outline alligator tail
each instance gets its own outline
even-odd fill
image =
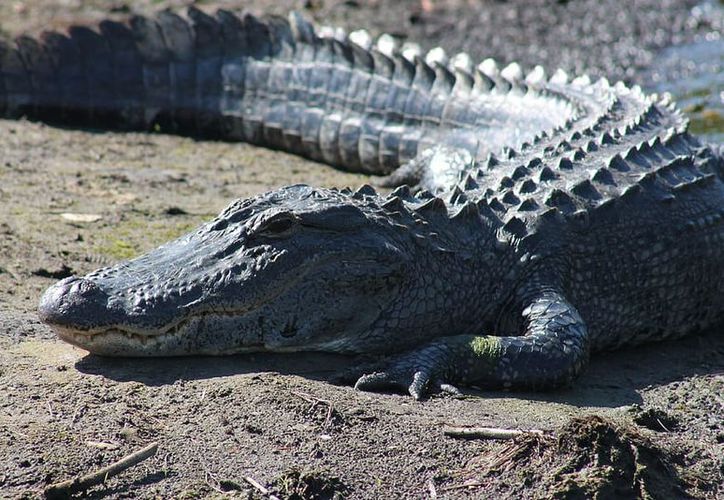
[[[222,13],[215,19],[192,7],[186,19],[165,10],[153,19],[137,16],[125,22],[103,21],[94,29],[83,26],[72,26],[65,32],[44,32],[37,38],[22,35],[12,43],[0,44],[0,114],[14,118],[22,116],[59,123],[103,128],[142,129],[154,128],[172,132],[218,137],[223,136],[220,123],[219,106],[222,85],[220,72],[223,56],[223,32],[231,21],[242,23],[236,17]],[[247,24],[246,34],[249,38],[252,30]]]
[[[347,96],[356,89],[349,87],[356,53],[358,72],[364,75],[358,89],[363,97],[376,91],[384,106],[387,88],[373,88],[374,59],[369,50],[316,35],[313,26],[294,13],[289,21],[276,17],[237,16],[221,9],[213,17],[191,6],[184,17],[166,10],[151,18],[136,16],[122,22],[104,20],[95,27],[74,26],[63,32],[44,32],[38,37],[22,36],[9,43],[0,41],[0,116],[12,118],[26,117],[59,124],[103,129],[150,130],[226,140],[239,140],[285,150],[346,168],[366,167],[374,171],[383,161],[389,163],[386,172],[401,162],[396,150],[392,160],[383,158],[377,148],[364,158],[361,128],[378,126],[362,119],[363,109],[357,109]],[[338,115],[329,112],[343,107],[347,117],[358,114],[345,137]]]
[[[136,16],[125,22],[103,21],[95,28],[75,26],[63,33],[47,32],[36,38],[21,36],[12,43],[0,43],[0,115],[15,118],[23,116],[55,123],[101,128],[148,130],[247,142],[284,150],[350,170],[384,175],[417,155],[417,151],[446,139],[479,155],[491,144],[511,142],[519,137],[505,137],[506,128],[485,126],[507,120],[496,107],[472,104],[479,93],[491,92],[495,83],[481,73],[475,81],[469,72],[456,73],[449,66],[358,45],[345,36],[321,36],[295,12],[289,18],[238,16],[220,9],[213,17],[191,6],[184,17],[165,10],[152,19]],[[571,111],[569,103],[539,95],[537,119],[516,120],[526,125],[522,138],[563,124]],[[507,83],[491,97],[502,101],[509,91],[521,90]]]

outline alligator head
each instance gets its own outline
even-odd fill
[[[379,216],[379,206],[333,191],[298,185],[232,203],[218,217],[193,232],[137,258],[81,277],[69,277],[48,288],[39,304],[40,319],[52,326],[60,338],[98,355],[155,356],[194,354],[223,354],[240,352],[318,350],[355,353],[369,330],[393,298],[409,273],[406,246],[385,218]]]

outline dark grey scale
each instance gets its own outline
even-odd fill
[[[348,47],[352,57],[352,70],[345,94],[345,101],[350,112],[362,114],[365,110],[373,71],[374,73],[374,61],[370,52],[362,48],[351,42],[350,41]]]
[[[335,56],[330,44],[323,39],[319,39],[314,45],[314,58],[306,67],[308,81],[307,86],[307,99],[301,117],[301,132],[302,146],[307,157],[324,162],[325,156],[320,141],[322,126],[327,114],[324,108],[326,104],[328,87],[334,67]],[[333,156],[336,154],[328,151],[327,156]]]
[[[632,165],[639,169],[644,169],[648,170],[653,165],[646,156],[647,155],[641,153],[636,147],[631,147],[624,156],[624,160],[631,165]]]
[[[138,16],[134,16],[130,21],[131,30],[138,50],[142,60],[142,70],[144,91],[143,96],[143,102],[144,120],[148,127],[158,123],[159,119],[165,120],[168,115],[170,99],[170,80],[168,64],[168,50],[159,26],[154,20]]]
[[[395,122],[391,123],[388,121],[380,132],[379,145],[379,159],[380,169],[386,173],[392,172],[401,162],[399,157],[400,143],[405,131],[407,127],[401,123]]]
[[[116,100],[117,89],[112,66],[112,52],[106,38],[97,32],[83,27],[69,29],[70,38],[78,45],[82,60],[86,62],[84,70],[89,91],[88,96],[88,102],[90,107],[91,119],[89,125],[94,126],[104,125],[108,123],[115,123],[119,121],[116,116],[117,105]],[[165,85],[168,91],[168,80],[159,81],[159,85]]]
[[[246,91],[246,71],[248,63],[248,45],[243,23],[237,16],[224,10],[218,10],[217,16],[225,46],[221,69],[221,83],[222,93],[220,99],[221,120],[222,134],[231,140],[244,140],[244,98]],[[180,72],[177,68],[183,68],[188,64],[186,58],[175,57],[172,66],[172,74]],[[195,79],[195,71],[189,72],[183,71],[183,77]],[[195,83],[189,82],[189,88],[195,88]],[[192,64],[194,55],[191,49],[190,54]],[[165,34],[164,24],[159,21],[163,29]],[[179,31],[184,30],[180,26]]]
[[[24,36],[16,39],[16,45],[30,78],[35,103],[33,107],[33,114],[42,120],[56,121],[60,118],[58,106],[60,101],[58,88],[55,75],[56,71],[53,63],[41,43],[30,37]]]
[[[358,171],[362,170],[361,156],[359,152],[359,146],[361,142],[362,124],[363,119],[359,116],[355,114],[351,114],[344,118],[340,125],[338,140],[340,159],[344,168],[348,168],[351,170]]]
[[[471,109],[474,105],[468,97],[452,92],[451,92],[441,116],[441,126],[446,126],[452,129],[460,128],[469,129],[479,114],[476,110]]]
[[[196,86],[196,59],[194,33],[186,20],[169,11],[163,11],[157,17],[157,22],[166,43],[168,54],[168,72],[170,89],[169,96],[169,108],[168,115],[161,125],[162,130],[167,130],[183,134],[193,135],[197,133],[196,112],[198,108]]]
[[[320,146],[325,162],[334,165],[343,165],[340,141],[340,135],[343,121],[348,114],[345,108],[347,103],[346,91],[353,74],[353,55],[347,46],[335,39],[325,39],[324,41],[330,45],[334,58],[334,65],[332,66],[331,77],[326,105],[328,113],[322,123],[320,130]]]
[[[520,200],[515,194],[512,190],[509,190],[503,194],[502,198],[501,198],[503,202],[509,205],[518,205],[520,202]]]
[[[321,127],[326,115],[324,110],[317,108],[307,108],[302,110],[301,121],[301,133],[302,146],[306,156],[314,160],[323,161],[324,157],[319,140]]]
[[[424,116],[427,123],[437,128],[441,124],[445,106],[450,93],[454,84],[454,75],[446,68],[436,63],[432,68],[435,76],[430,89],[431,100],[428,106],[427,111]]]
[[[242,19],[243,31],[246,36],[246,42],[247,56],[246,61],[243,99],[241,106],[244,117],[242,122],[243,140],[253,144],[263,144],[263,117],[268,79],[270,66],[267,60],[271,52],[271,41],[268,26],[254,16],[247,14]]]
[[[420,140],[418,144],[418,151],[422,151],[436,145],[439,137],[440,126],[442,122],[444,110],[449,96],[436,91],[431,91],[429,97],[429,101],[426,113],[423,120]]]
[[[521,183],[518,189],[518,193],[525,194],[532,193],[536,191],[538,187],[536,183],[531,179],[527,179]]]
[[[250,57],[246,58],[244,88],[243,98],[239,105],[243,118],[241,124],[243,132],[242,139],[246,142],[253,144],[261,144],[263,141],[263,115],[264,87],[268,76],[269,64],[264,61],[260,61]]]
[[[631,168],[626,161],[622,158],[620,154],[617,153],[608,160],[607,165],[610,169],[615,170],[619,172],[627,172],[631,170]]]
[[[104,21],[98,26],[110,49],[110,61],[116,93],[116,103],[121,119],[119,125],[131,129],[147,128],[143,103],[139,96],[143,96],[145,92],[142,56],[138,49],[134,35],[128,25],[110,21]],[[54,34],[52,45],[46,41],[46,51],[58,55],[57,64],[62,105],[65,113],[77,113],[85,104],[85,96],[76,96],[76,83],[82,69],[77,66],[80,57],[76,44],[61,35]],[[75,62],[68,61],[75,57]],[[77,98],[82,101],[74,103]]]
[[[339,154],[343,167],[355,171],[363,170],[363,164],[361,159],[360,150],[362,131],[363,114],[365,110],[373,76],[374,64],[371,53],[350,42],[349,46],[353,59],[352,69],[345,96],[345,102],[347,103],[348,111],[340,124],[338,139]]]
[[[533,198],[527,198],[521,202],[518,208],[519,211],[524,211],[529,212],[538,210],[540,207],[536,200]]]
[[[314,53],[314,46],[309,44],[295,42],[294,54],[295,59],[294,64],[290,63],[291,70],[288,74],[287,106],[286,113],[282,118],[282,127],[285,140],[290,152],[302,155],[306,153],[302,140],[302,117],[309,94],[309,87],[310,69],[313,65]]]
[[[498,188],[498,191],[502,192],[507,190],[513,187],[515,183],[514,182],[511,178],[507,176],[503,176],[500,180]]]
[[[432,97],[430,93],[435,77],[435,72],[421,58],[415,57],[415,72],[404,104],[403,113],[405,117],[405,122],[412,126],[406,127],[402,137],[399,142],[399,156],[401,163],[415,158],[420,150],[420,141],[426,126],[426,118],[429,114],[429,109]]]
[[[7,57],[8,51],[15,51],[8,44],[0,40],[0,113],[3,116],[11,116],[8,106],[8,101],[9,93],[6,87],[5,82],[4,68],[3,64]]]
[[[309,92],[306,104],[311,107],[325,108],[327,102],[330,85],[336,57],[333,49],[331,40],[322,38],[315,44],[314,60],[309,67],[309,81],[308,86]]]
[[[57,68],[55,76],[58,88],[59,107],[62,111],[57,118],[71,124],[88,124],[89,110],[87,80],[84,75],[85,66],[82,60],[81,54],[77,44],[66,35],[55,33],[48,33],[43,36],[47,54],[52,54],[53,65]],[[1,61],[0,65],[6,75],[5,83],[10,91],[8,97],[11,104],[12,90],[15,84],[12,80],[8,82],[6,64],[11,61]],[[30,90],[29,81],[24,90]],[[139,90],[143,91],[141,85]]]
[[[419,122],[415,123],[406,119],[405,109],[409,95],[410,85],[414,79],[415,66],[398,53],[393,57],[394,69],[385,105],[386,113],[386,123],[380,133],[379,144],[379,161],[382,171],[390,172],[400,165],[400,153],[401,141],[406,129],[416,126]]]
[[[518,165],[513,171],[511,175],[513,181],[518,181],[529,176],[531,173],[530,169],[522,165]]]
[[[271,63],[267,91],[267,102],[262,118],[264,143],[272,147],[284,149],[288,148],[285,130],[285,121],[290,107],[295,107],[294,103],[290,106],[290,100],[287,94],[289,83],[293,77],[293,66],[284,59],[278,61],[274,59]]]
[[[379,159],[379,142],[380,134],[385,124],[384,114],[378,112],[370,111],[360,123],[360,130],[358,148],[358,152],[361,164],[363,169],[368,172],[378,174],[385,174],[386,172],[380,168]]]
[[[570,195],[564,191],[556,188],[552,190],[545,201],[546,206],[557,208],[565,215],[573,213],[577,208],[574,201]]]
[[[390,88],[385,105],[387,112],[387,121],[394,123],[404,123],[406,119],[406,106],[410,92],[410,87],[415,77],[415,65],[409,61],[398,53],[395,53],[392,59],[394,66],[393,72],[391,80],[393,84]]]
[[[577,183],[571,187],[571,192],[575,194],[588,201],[597,200],[602,198],[601,194],[591,182],[590,180],[586,179]]]
[[[690,157],[686,157],[684,158],[678,158],[671,163],[669,169],[666,169],[670,175],[674,177],[677,185],[682,184],[686,184],[693,181],[702,174]]]
[[[5,111],[8,117],[14,118],[18,118],[25,115],[31,115],[35,106],[33,92],[33,87],[30,74],[26,68],[17,46],[9,47],[4,42],[0,42],[0,69],[3,82],[3,89],[6,94],[4,99]]]
[[[266,105],[262,112],[263,118],[263,130],[264,142],[269,146],[299,153],[303,151],[303,147],[301,143],[301,133],[289,134],[291,121],[298,120],[295,116],[295,111],[298,117],[298,101],[301,85],[296,80],[295,67],[296,49],[297,45],[290,27],[286,21],[276,17],[271,17],[265,20],[268,26],[270,45],[270,61],[268,78],[266,87],[261,95],[266,96]]]
[[[277,148],[286,149],[285,120],[290,103],[289,92],[294,70],[292,64],[289,63],[289,56],[271,59],[266,89],[264,93],[266,103],[262,109],[262,121],[264,144]],[[283,41],[284,47],[284,52],[289,53],[293,49]]]
[[[549,166],[544,166],[538,174],[538,178],[539,182],[545,182],[557,180],[558,176]]]
[[[366,118],[360,124],[360,132],[358,148],[361,165],[369,172],[379,174],[387,173],[380,164],[380,134],[386,123],[386,108],[387,98],[393,85],[391,80],[394,70],[394,63],[385,55],[373,49],[371,53],[374,60],[374,72],[371,78],[366,98],[365,109]]]
[[[342,111],[346,112],[348,109],[348,90],[354,70],[354,56],[349,43],[343,43],[336,39],[324,39],[330,46],[334,56],[334,65],[329,84],[326,108],[332,111]]]
[[[608,168],[600,167],[595,173],[592,178],[593,181],[597,183],[612,186],[616,184],[612,172]]]
[[[325,114],[320,125],[319,134],[319,146],[324,161],[329,164],[334,165],[339,165],[343,164],[340,152],[339,140],[341,127],[344,117],[342,112],[337,111]]]
[[[222,93],[221,70],[225,48],[221,25],[212,17],[191,6],[188,11],[194,36],[196,60],[196,75],[197,111],[196,116],[197,132],[200,137],[217,137],[221,136],[222,126],[220,108],[220,98]]]

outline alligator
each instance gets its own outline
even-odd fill
[[[680,336],[724,321],[724,161],[719,145],[706,146],[687,132],[687,121],[667,96],[645,95],[639,87],[582,76],[572,79],[560,69],[549,77],[539,66],[526,73],[515,63],[502,68],[489,58],[476,66],[464,52],[449,58],[440,48],[423,54],[415,44],[400,45],[386,35],[374,40],[367,32],[315,27],[296,12],[285,18],[218,11],[214,16],[192,7],[185,15],[164,11],[156,15],[23,37],[0,45],[0,114],[86,126],[148,129],[259,144],[374,177],[377,189],[367,184],[355,190],[293,185],[235,202],[198,229],[137,258],[53,284],[40,299],[38,314],[62,339],[100,356],[217,355],[254,352],[320,351],[379,356],[378,365],[357,367],[355,388],[365,391],[400,390],[418,399],[437,391],[457,391],[456,385],[503,389],[545,390],[571,383],[587,364],[591,352]]]

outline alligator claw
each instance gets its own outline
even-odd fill
[[[429,374],[421,371],[416,371],[411,377],[406,374],[394,374],[387,372],[377,372],[360,377],[354,386],[356,390],[369,391],[378,391],[388,389],[400,390],[408,393],[417,400],[422,399],[425,394],[429,379]]]
[[[436,377],[427,369],[419,369],[414,371],[401,368],[394,368],[388,371],[375,372],[361,376],[354,385],[355,390],[368,391],[378,391],[391,389],[400,391],[408,394],[418,401],[424,399],[427,395],[435,393],[442,393],[454,395],[460,395],[460,391],[455,386],[441,381]]]

